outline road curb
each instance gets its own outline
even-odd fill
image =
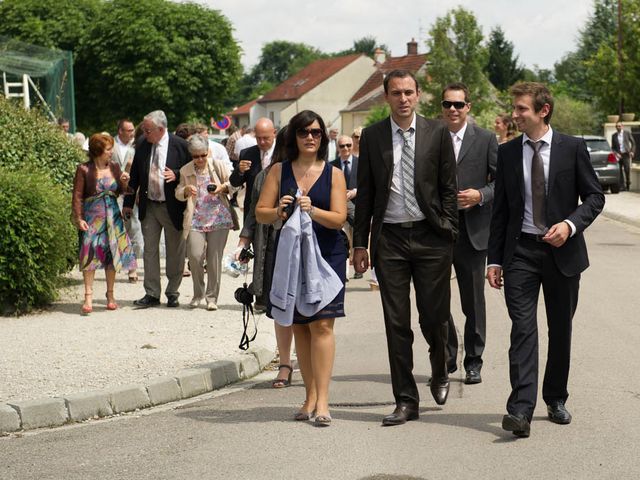
[[[640,219],[629,216],[615,212],[605,210],[601,213],[604,217],[624,223],[640,228]]]
[[[275,354],[266,348],[252,349],[231,359],[217,361],[178,371],[175,375],[156,378],[144,384],[123,385],[85,393],[76,393],[59,397],[50,397],[33,400],[0,404],[0,435],[46,427],[60,426],[65,424],[86,421],[90,419],[103,418],[116,414],[134,411],[200,395],[257,375],[275,358]]]

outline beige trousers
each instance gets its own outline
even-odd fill
[[[165,269],[168,282],[165,292],[167,296],[179,296],[179,289],[182,279],[184,267],[186,243],[181,232],[174,227],[164,203],[157,203],[149,201],[147,205],[145,218],[142,222],[142,232],[144,240],[144,287],[146,294],[159,299],[161,295],[161,288],[160,253],[159,246],[161,234],[164,228],[166,259]]]
[[[228,228],[209,232],[201,232],[190,230],[187,240],[187,251],[192,278],[194,291],[193,298],[199,300],[205,297],[208,304],[210,302],[217,303],[220,288],[222,259],[229,232]],[[205,294],[204,273],[204,261],[206,257],[207,277],[206,293]]]

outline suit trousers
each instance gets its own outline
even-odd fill
[[[142,232],[144,240],[144,286],[146,294],[159,299],[161,295],[160,264],[160,256],[159,245],[161,235],[164,229],[166,252],[165,270],[168,282],[165,292],[167,297],[178,296],[184,268],[186,245],[182,232],[176,229],[171,220],[165,203],[147,201],[146,212],[142,225]]]
[[[507,411],[511,414],[523,413],[531,421],[536,404],[538,380],[538,335],[537,316],[538,300],[541,285],[543,291],[547,322],[549,344],[543,386],[543,399],[548,404],[555,400],[567,401],[568,396],[567,385],[570,366],[570,358],[572,319],[577,306],[580,275],[568,277],[562,274],[556,266],[551,246],[546,243],[521,237],[515,249],[513,259],[504,271],[505,300],[512,323],[510,348],[509,353],[510,377],[512,390],[507,403]]]
[[[384,224],[379,239],[374,263],[379,284],[384,316],[393,392],[396,403],[415,406],[419,405],[419,394],[413,374],[413,331],[411,327],[410,284],[413,279],[420,328],[429,345],[429,355],[433,377],[445,380],[449,377],[446,368],[446,349],[450,300],[450,279],[452,256],[452,243],[429,231],[427,222],[415,222],[412,228],[405,228],[396,224]]]
[[[630,165],[631,159],[629,153],[622,153],[619,160],[620,168],[620,187],[629,190],[630,184]]]
[[[480,370],[482,366],[482,355],[485,346],[486,330],[485,277],[487,250],[476,250],[470,241],[466,225],[465,212],[459,211],[459,233],[457,241],[454,247],[453,261],[461,302],[462,311],[465,317],[464,332],[464,347],[465,353],[463,363],[465,370]],[[449,315],[448,352],[448,367],[450,372],[456,370],[457,366],[456,361],[458,346],[458,339],[454,322],[452,315]]]
[[[228,228],[209,232],[190,231],[187,240],[187,252],[191,269],[194,290],[193,299],[199,299],[206,298],[207,303],[217,303],[220,288],[222,264],[222,259],[229,232]],[[204,271],[204,260],[206,259],[207,279],[206,292],[205,294]]]

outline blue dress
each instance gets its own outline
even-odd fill
[[[311,317],[302,316],[296,309],[294,313],[293,324],[305,324],[320,319],[341,317],[345,316],[344,307],[344,297],[345,291],[344,286],[346,278],[346,264],[348,253],[346,236],[342,230],[329,229],[313,221],[312,225],[322,255],[325,260],[337,274],[343,283],[343,287],[333,301]],[[332,166],[326,162],[322,173],[306,195],[311,198],[312,205],[323,210],[330,210],[330,206],[332,178]],[[282,170],[280,186],[280,196],[288,195],[290,190],[297,190],[298,186],[292,168],[291,161],[284,161],[282,165]],[[270,304],[267,312],[270,317]],[[279,237],[279,233],[276,242],[276,250]]]

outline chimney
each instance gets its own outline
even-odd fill
[[[383,49],[377,48],[374,53],[374,59],[376,63],[382,65],[386,60],[386,54]]]
[[[410,42],[407,43],[407,55],[417,55],[418,53],[418,45],[414,38],[412,38]]]

